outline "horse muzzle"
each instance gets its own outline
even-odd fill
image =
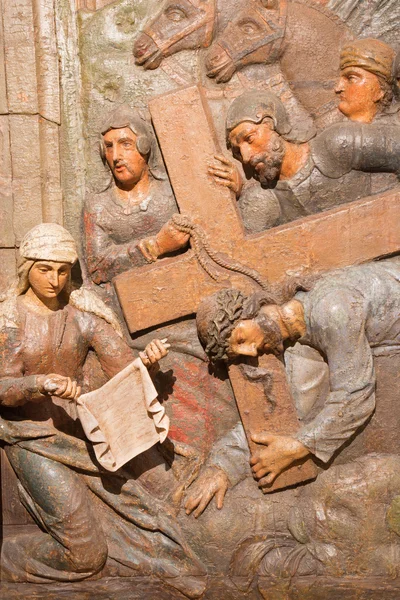
[[[205,64],[207,76],[210,78],[214,78],[219,83],[226,82],[230,80],[236,70],[236,66],[226,50],[219,44],[214,44],[209,51],[206,56]]]
[[[133,51],[133,56],[134,54],[136,64],[150,70],[155,69],[160,66],[163,58],[162,52],[152,38],[145,33],[141,33],[134,44]]]

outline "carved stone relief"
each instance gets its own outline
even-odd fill
[[[0,386],[3,501],[2,587],[9,598],[36,597],[38,588],[50,598],[69,597],[254,599],[311,598],[397,597],[399,590],[398,460],[397,375],[400,199],[399,42],[400,6],[396,0],[364,2],[349,0],[150,0],[29,2],[4,5],[0,54],[0,135],[1,219]],[[103,386],[137,358],[145,378],[154,393],[170,421],[167,440],[149,447],[113,473],[103,467],[88,435],[79,411],[81,394]]]

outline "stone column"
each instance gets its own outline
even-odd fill
[[[0,250],[0,259],[3,267],[0,282],[0,292],[15,273],[15,250],[25,233],[33,226],[44,221],[63,223],[63,213],[59,154],[60,106],[60,88],[55,23],[54,0],[1,0],[0,43]]]
[[[16,255],[21,239],[29,229],[41,222],[52,222],[63,223],[63,196],[61,186],[60,159],[60,140],[61,118],[59,61],[56,31],[55,0],[0,0],[0,299],[16,275]],[[3,454],[1,458],[1,489],[0,504],[3,510],[0,519],[5,532],[31,521],[26,512],[19,503],[14,474]]]

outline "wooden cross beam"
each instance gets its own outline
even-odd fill
[[[395,190],[387,194],[368,198],[322,213],[312,215],[255,235],[245,236],[233,193],[215,183],[212,177],[207,175],[208,163],[216,152],[220,152],[207,102],[198,87],[194,86],[170,93],[150,101],[151,114],[180,211],[188,215],[205,230],[213,249],[255,269],[270,283],[282,283],[294,274],[305,275],[359,263],[400,250],[400,192]],[[114,282],[129,329],[133,333],[194,313],[202,298],[224,287],[236,286],[246,292],[253,284],[244,277],[221,270],[222,281],[214,282],[198,263],[191,250],[179,257],[162,259],[151,265],[129,271],[115,278]]]
[[[151,115],[181,214],[186,214],[205,231],[212,249],[258,271],[267,282],[284,282],[287,277],[323,271],[365,261],[400,250],[400,194],[396,192],[383,196],[366,199],[320,214],[314,215],[256,235],[245,236],[233,193],[215,183],[212,177],[207,175],[208,163],[220,151],[208,105],[200,89],[194,86],[153,99],[150,103]],[[247,293],[253,292],[256,284],[248,278],[221,269],[221,278],[217,283],[203,270],[191,250],[178,257],[160,260],[152,265],[129,271],[116,277],[114,283],[128,327],[134,333],[194,313],[202,298],[224,287],[236,287]],[[251,450],[255,448],[249,434],[263,430],[287,434],[294,433],[299,426],[282,365],[275,357],[268,355],[259,359],[259,366],[273,373],[273,388],[270,393],[274,396],[277,409],[269,415],[263,386],[260,382],[250,381],[241,373],[240,366],[232,365],[229,369],[230,378]],[[264,491],[271,491],[313,478],[316,474],[313,463],[308,461],[301,466],[292,468],[278,477],[274,485]]]

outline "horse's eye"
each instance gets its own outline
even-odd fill
[[[180,8],[176,7],[169,7],[171,8],[167,9],[165,13],[168,19],[175,22],[179,22],[187,17],[186,13]]]
[[[248,36],[252,36],[259,33],[260,29],[259,25],[253,21],[246,20],[239,23],[240,30],[246,35]]]

